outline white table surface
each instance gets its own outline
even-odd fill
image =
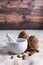
[[[22,60],[17,58],[16,55],[15,55],[13,59],[10,59],[11,56],[9,54],[8,56],[6,52],[8,51],[8,48],[5,49],[5,48],[1,50],[0,51],[0,65],[17,65],[15,64],[14,63],[14,62],[16,59],[18,64],[19,63],[18,65],[43,65],[43,30],[26,30],[29,34],[30,35],[36,35],[39,39],[40,41],[41,39],[40,44],[40,52],[38,53],[33,54],[32,56],[27,58],[27,59],[22,61]],[[3,45],[7,45],[6,40],[7,40],[6,35],[7,33],[8,35],[8,33],[12,35],[13,38],[17,38],[19,33],[23,30],[0,30],[0,50],[2,46],[3,48]],[[19,62],[23,62],[23,64],[21,63]]]

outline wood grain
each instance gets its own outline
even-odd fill
[[[0,29],[43,29],[43,0],[0,0]]]

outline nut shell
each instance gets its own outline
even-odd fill
[[[27,32],[23,31],[21,32],[20,33],[18,37],[18,38],[22,38],[27,39],[29,38],[29,34]]]
[[[28,49],[31,50],[38,50],[39,46],[38,39],[36,36],[30,36],[28,40]]]

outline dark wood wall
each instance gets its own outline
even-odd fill
[[[0,30],[4,29],[8,30],[8,29],[12,30],[10,29],[43,29],[43,0],[0,0]]]

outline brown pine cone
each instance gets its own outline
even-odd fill
[[[28,39],[29,37],[28,33],[24,31],[20,32],[20,33],[18,37],[19,38],[21,38]]]
[[[28,40],[28,50],[32,51],[30,50],[34,51],[32,50],[38,50],[39,45],[38,40],[39,39],[35,36],[30,36]]]

